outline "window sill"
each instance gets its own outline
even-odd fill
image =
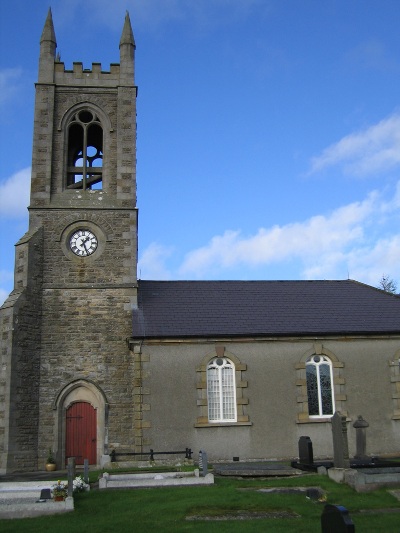
[[[252,426],[252,422],[227,422],[225,423],[219,422],[215,423],[197,423],[193,426],[196,428],[205,428],[224,427],[228,427],[247,426]]]

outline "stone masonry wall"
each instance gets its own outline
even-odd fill
[[[137,221],[137,212],[133,210],[105,210],[101,211],[84,209],[72,211],[54,210],[36,210],[35,217],[35,223],[44,227],[44,287],[81,286],[85,284],[95,287],[102,285],[129,283],[133,285],[136,281],[136,257],[137,237],[136,233]],[[82,258],[74,257],[72,252],[68,252],[68,228],[76,223],[85,228],[86,221],[94,224],[94,230],[102,246],[91,258]]]
[[[134,442],[133,419],[133,361],[130,356],[126,340],[131,332],[131,313],[133,289],[92,289],[48,289],[44,291],[43,302],[43,325],[40,396],[40,423],[39,452],[42,456],[49,447],[57,445],[57,441],[54,406],[58,394],[73,381],[80,379],[90,380],[105,394],[109,407],[109,419],[108,435],[110,446],[116,447],[121,443],[129,448]]]
[[[1,457],[0,472],[36,469],[37,457],[39,381],[41,296],[42,274],[42,231],[40,230],[20,240],[16,248],[16,263],[15,288],[2,307],[0,314],[1,342],[0,355],[1,366],[0,383],[0,451]]]
[[[50,196],[51,158],[52,148],[53,126],[53,115],[55,91],[54,86],[44,85],[38,84],[36,88],[35,107],[32,161],[31,192],[30,206],[42,206],[48,203]]]

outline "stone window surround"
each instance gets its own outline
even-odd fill
[[[107,182],[107,154],[110,143],[109,134],[113,132],[110,118],[100,107],[93,103],[85,100],[74,105],[67,110],[63,115],[58,125],[58,131],[61,132],[64,138],[62,142],[64,147],[63,176],[63,188],[64,192],[69,192],[73,193],[77,190],[83,193],[82,189],[69,189],[67,185],[68,150],[68,136],[69,126],[74,115],[82,111],[88,111],[98,116],[100,121],[103,132],[103,153],[102,176],[102,189],[97,192],[100,192],[106,190]],[[93,192],[89,188],[87,192]]]
[[[97,115],[86,109],[77,112],[68,125],[68,152],[67,175],[67,181],[66,185],[68,189],[88,190],[97,189],[102,190],[103,160],[103,129],[100,120]],[[76,179],[78,175],[81,179]]]
[[[243,364],[234,354],[225,351],[225,346],[216,346],[215,351],[206,355],[196,370],[198,376],[197,385],[198,396],[197,403],[198,415],[195,425],[196,428],[202,428],[247,426],[252,425],[247,414],[245,412],[245,407],[250,401],[245,397],[245,393],[248,383],[243,378],[242,373],[247,370],[247,365]],[[207,384],[207,367],[210,361],[216,357],[218,357],[230,359],[235,366],[236,396],[236,402],[237,422],[209,422],[208,417]]]
[[[309,416],[308,407],[308,402],[306,378],[306,362],[308,358],[314,355],[325,355],[331,361],[333,378],[333,396],[334,402],[333,411],[340,411],[344,416],[348,416],[345,403],[348,397],[344,394],[345,382],[342,370],[344,367],[344,363],[340,362],[336,355],[328,349],[323,347],[323,344],[318,343],[314,343],[313,347],[306,351],[301,358],[300,362],[296,364],[297,377],[296,384],[298,392],[297,399],[298,410],[296,423],[323,423],[330,422],[332,416]]]
[[[335,409],[335,393],[333,385],[333,380],[332,363],[331,359],[324,355],[320,354],[314,354],[308,358],[306,362],[306,382],[307,380],[307,367],[312,366],[314,367],[316,372],[315,377],[318,384],[318,391],[320,390],[322,378],[320,373],[321,365],[328,365],[329,369],[330,387],[331,396],[332,414],[316,414],[310,415],[310,418],[319,418],[323,418],[327,416],[333,416]],[[321,412],[323,404],[322,395],[317,391],[318,398],[317,399],[318,407],[318,411]],[[319,358],[318,363],[314,358]],[[308,383],[307,385],[307,393],[308,391]]]
[[[235,377],[236,372],[234,363],[227,357],[221,358],[216,357],[211,359],[207,366],[207,398],[209,411],[208,414],[209,419],[213,423],[237,422],[236,403],[236,381]],[[227,408],[227,411],[231,413],[231,416],[224,415],[224,404]],[[212,385],[213,391],[214,401],[210,400],[211,393],[210,388]],[[225,369],[225,387],[223,387],[223,369]]]

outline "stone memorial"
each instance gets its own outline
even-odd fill
[[[41,501],[46,500],[50,500],[52,499],[51,490],[50,488],[43,488],[45,489],[41,489],[40,498]]]
[[[73,492],[73,481],[76,475],[75,458],[76,457],[69,457],[68,460],[67,467],[68,487],[68,496],[72,496]]]
[[[313,460],[313,448],[311,439],[307,436],[300,436],[298,445],[299,453],[299,463],[308,465],[312,465],[314,461]]]
[[[208,464],[207,453],[201,450],[199,452],[199,464],[200,476],[205,477],[208,473]]]
[[[321,497],[321,493],[320,489],[311,487],[306,489],[306,497],[311,500],[316,501]]]
[[[355,459],[364,459],[368,458],[366,451],[366,428],[369,427],[368,422],[363,419],[362,415],[359,415],[357,420],[354,422],[353,426],[356,430],[356,450]]]
[[[321,516],[321,533],[355,533],[355,528],[354,524],[345,507],[337,505],[326,504],[324,508],[323,512]]]
[[[333,416],[331,420],[332,428],[333,446],[334,458],[334,467],[337,468],[347,469],[350,468],[350,464],[348,446],[347,428],[346,421],[346,416],[341,415],[340,412],[336,411]]]
[[[89,461],[88,459],[84,459],[84,479],[85,483],[89,484]]]

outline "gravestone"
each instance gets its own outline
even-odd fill
[[[306,497],[310,499],[315,501],[319,499],[321,496],[321,491],[317,488],[311,488],[313,487],[306,489]]]
[[[85,483],[89,483],[89,463],[88,459],[84,459],[84,479]]]
[[[357,419],[352,426],[356,429],[356,450],[355,459],[367,459],[366,448],[366,428],[370,426],[367,421],[366,422],[360,414]]]
[[[203,451],[200,450],[199,453],[199,466],[200,474],[203,478],[204,477],[208,474],[208,464],[207,453]]]
[[[45,489],[41,489],[40,498],[40,500],[48,500],[52,499],[51,493],[51,489],[47,488],[43,488]]]
[[[299,463],[303,464],[312,465],[313,463],[313,448],[311,439],[307,436],[300,436],[298,445],[299,451]]]
[[[73,481],[75,477],[75,457],[69,457],[68,460],[67,466],[68,486],[68,496],[72,496],[73,492]]]
[[[333,441],[334,463],[334,468],[350,468],[347,433],[346,416],[341,415],[340,412],[336,411],[331,420]]]
[[[345,507],[337,505],[326,504],[324,508],[323,512],[321,516],[321,533],[355,533],[355,528],[354,524]]]

